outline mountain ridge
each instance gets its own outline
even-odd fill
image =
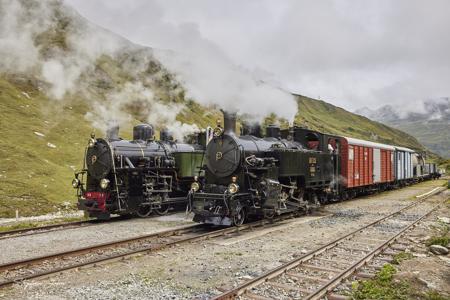
[[[429,149],[445,158],[450,159],[450,99],[447,97],[427,100],[423,102],[421,112],[403,112],[400,108],[390,105],[386,105],[376,109],[370,109],[365,107],[355,111],[355,113],[366,116],[371,119],[385,123],[390,126],[397,128],[415,137],[423,143]]]
[[[117,120],[121,123],[120,136],[130,140],[132,126],[142,122],[151,122],[158,129],[164,126],[170,126],[182,135],[195,129],[215,125],[216,120],[222,117],[218,107],[202,105],[186,95],[186,90],[175,74],[171,73],[153,56],[153,49],[133,44],[120,37],[112,38],[121,41],[122,45],[106,45],[111,41],[102,34],[95,35],[96,26],[92,24],[82,25],[86,20],[63,6],[61,1],[27,1],[21,0],[10,3],[23,3],[19,16],[29,16],[24,22],[41,18],[42,27],[33,29],[28,37],[37,51],[29,62],[29,56],[17,57],[27,61],[27,67],[18,71],[0,63],[0,125],[3,137],[0,141],[0,154],[4,159],[0,168],[0,217],[13,217],[17,208],[21,215],[32,215],[51,212],[73,207],[76,200],[75,193],[70,184],[74,171],[82,166],[85,146],[91,132],[96,129],[99,136],[109,120]],[[400,131],[352,113],[323,101],[297,95],[298,112],[295,118],[295,123],[312,129],[386,143],[392,143],[424,151],[425,147],[414,138]],[[87,48],[92,41],[106,44],[101,46],[104,52]],[[265,118],[264,124],[279,122],[279,118],[272,113]],[[15,28],[19,31],[30,26],[17,23]],[[281,120],[281,125],[287,126],[287,120]],[[82,28],[90,28],[87,33]],[[48,3],[49,7],[40,7]]]

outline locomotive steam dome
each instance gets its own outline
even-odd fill
[[[239,166],[241,159],[241,152],[238,144],[232,135],[226,134],[220,137],[215,138],[208,144],[205,155],[206,157],[206,164],[210,172],[214,173],[217,177],[224,177],[229,176],[234,173]]]
[[[89,175],[93,177],[98,180],[105,178],[110,171],[112,167],[112,159],[110,149],[106,141],[102,140],[103,139],[98,139],[94,146],[87,149],[86,156],[86,163]]]

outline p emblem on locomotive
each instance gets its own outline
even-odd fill
[[[221,160],[223,156],[222,152],[217,152],[216,155],[216,161]]]
[[[91,158],[91,163],[94,164],[97,160],[97,156],[95,155],[94,154]]]

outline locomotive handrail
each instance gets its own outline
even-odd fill
[[[107,144],[111,155],[113,170],[115,185],[117,196],[118,202],[117,200],[119,212],[120,211],[122,210],[121,202],[121,199],[119,191],[118,186],[117,174],[116,169],[114,155],[112,148],[109,142],[110,141],[105,140],[106,144]],[[126,156],[125,159],[127,158]]]

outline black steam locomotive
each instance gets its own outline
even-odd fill
[[[224,113],[224,128],[217,126],[213,132],[213,138],[206,147],[205,156],[205,179],[193,182],[190,197],[190,204],[194,213],[194,221],[219,225],[241,225],[248,217],[271,218],[275,215],[292,211],[305,211],[318,206],[322,200],[333,195],[333,182],[335,178],[336,163],[338,158],[335,153],[321,149],[311,150],[300,141],[306,141],[306,131],[301,129],[282,130],[278,127],[272,125],[267,128],[266,137],[261,138],[259,127],[244,127],[244,134],[238,137],[235,133],[236,121],[236,115]]]
[[[206,133],[201,133],[195,137],[196,141],[192,144],[174,143],[167,131],[162,131],[160,140],[154,140],[154,131],[152,125],[142,124],[133,127],[133,141],[124,140],[118,137],[119,128],[115,127],[109,130],[106,139],[96,138],[92,134],[85,152],[84,167],[82,171],[75,173],[75,178],[72,183],[73,187],[77,189],[78,208],[85,211],[91,217],[102,219],[108,219],[111,214],[128,215],[136,215],[144,218],[154,211],[159,214],[165,214],[171,206],[179,204],[186,204],[186,197],[195,178],[200,175],[200,170],[206,144]]]

